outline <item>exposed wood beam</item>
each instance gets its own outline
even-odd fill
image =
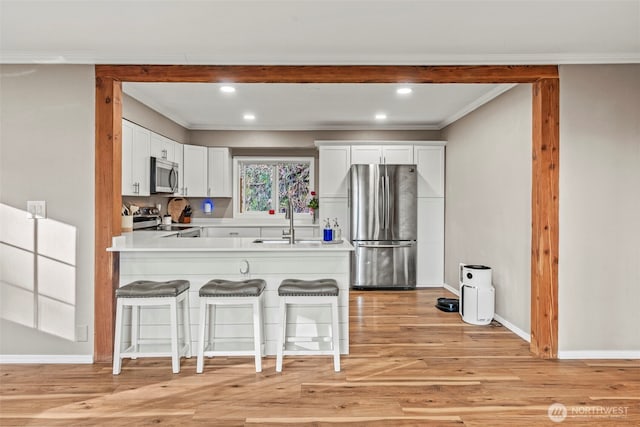
[[[96,161],[95,326],[95,360],[110,360],[113,343],[114,307],[114,290],[119,280],[117,255],[104,252],[111,243],[111,237],[120,234],[121,178],[121,82],[222,82],[251,83],[398,83],[533,83],[533,142],[531,293],[531,351],[540,358],[557,358],[558,314],[557,298],[558,244],[558,217],[559,79],[557,65],[526,66],[242,66],[136,65],[96,65]]]
[[[558,345],[558,268],[559,244],[559,79],[543,79],[533,83],[532,162],[532,221],[531,256],[531,351],[540,358],[557,359]]]
[[[111,361],[113,344],[115,299],[114,292],[119,280],[119,254],[105,251],[111,244],[112,236],[120,235],[121,231],[121,135],[122,99],[121,82],[107,77],[96,76],[95,182],[95,275],[94,310],[95,314],[94,325],[94,360],[98,362]]]
[[[98,65],[95,70],[97,74],[123,81],[136,82],[199,82],[203,83],[218,82],[253,83],[434,83],[531,83],[543,78],[558,78],[557,66],[392,66],[214,66],[166,65]]]

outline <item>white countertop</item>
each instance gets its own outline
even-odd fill
[[[340,252],[348,252],[354,250],[353,246],[346,240],[339,243],[325,243],[318,239],[304,239],[300,242],[292,245],[285,241],[277,239],[265,239],[230,237],[197,237],[193,238],[187,237],[180,238],[172,236],[164,237],[168,234],[176,234],[163,232],[129,232],[113,238],[112,246],[106,251],[117,252],[297,252],[301,251]],[[262,240],[271,241],[274,243],[255,243],[254,240]]]

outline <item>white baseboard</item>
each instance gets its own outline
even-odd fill
[[[93,355],[0,355],[0,364],[93,364]]]
[[[576,351],[558,351],[558,359],[640,359],[640,350],[578,350]]]
[[[494,314],[494,319],[500,323],[505,327],[517,335],[524,340],[530,343],[531,341],[531,337],[529,333],[527,333],[510,322],[503,318],[498,314]]]
[[[460,296],[459,289],[454,288],[451,286],[445,283],[443,286],[443,287],[454,294],[459,297]]]
[[[531,342],[530,334],[517,327],[510,322],[503,318],[498,314],[494,314],[494,319],[501,323],[505,327],[514,333],[527,342]],[[443,287],[453,293],[459,297],[460,295],[459,289],[454,288],[451,286],[445,283]]]
[[[440,284],[428,284],[426,285],[416,285],[416,288],[441,288],[444,286]]]

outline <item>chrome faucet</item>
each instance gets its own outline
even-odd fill
[[[291,194],[289,194],[288,201],[288,207],[286,211],[285,218],[289,220],[289,229],[288,233],[284,229],[282,234],[283,239],[288,239],[290,244],[295,244],[294,216],[293,211],[293,203]]]

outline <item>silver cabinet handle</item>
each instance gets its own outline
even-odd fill
[[[242,260],[240,263],[240,273],[244,275],[248,274],[250,269],[249,261],[247,260]]]
[[[239,234],[239,232],[229,232],[229,234],[228,232],[229,236],[238,236]]]

